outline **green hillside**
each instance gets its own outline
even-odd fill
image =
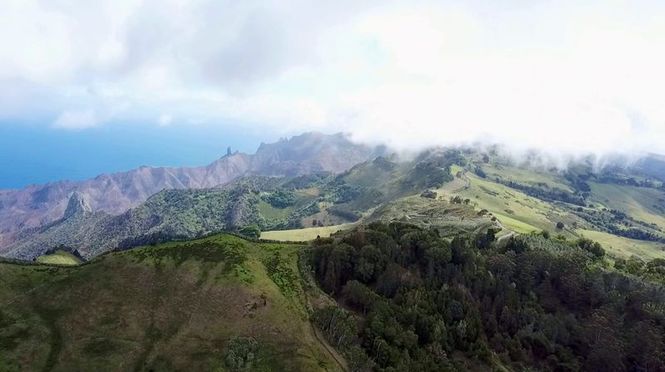
[[[614,184],[614,179],[608,179],[607,172],[600,174],[584,173],[584,167],[573,168],[576,176],[564,172],[526,166],[517,166],[496,160],[489,162],[470,162],[464,166],[453,166],[450,171],[456,178],[436,190],[441,197],[447,198],[458,197],[469,200],[469,204],[494,216],[504,229],[522,234],[544,231],[570,240],[585,236],[601,242],[611,256],[626,258],[634,255],[643,259],[665,258],[665,192],[656,188]],[[588,191],[575,189],[587,185]]]
[[[358,164],[342,174],[317,173],[295,177],[272,177],[252,176],[240,178],[220,188],[203,190],[165,190],[151,197],[144,203],[120,216],[81,211],[40,229],[27,231],[9,248],[8,257],[32,260],[61,245],[87,259],[109,250],[178,239],[189,239],[223,231],[232,231],[266,239],[303,241],[330,234],[342,226],[370,221],[407,221],[422,226],[437,226],[444,235],[473,231],[488,224],[501,229],[499,236],[544,232],[570,240],[577,239],[588,231],[607,244],[608,253],[620,257],[634,254],[645,259],[665,256],[665,190],[660,184],[628,168],[604,168],[596,171],[591,163],[583,161],[572,164],[566,169],[547,168],[540,163],[516,163],[507,156],[485,154],[477,149],[441,149],[424,151],[413,159],[398,161],[396,156],[377,158]]]
[[[653,223],[661,226],[665,226],[665,192],[661,190],[651,188],[612,184],[590,183],[592,194],[592,199],[599,204],[614,209],[620,210],[638,219],[649,223]]]
[[[430,198],[418,195],[401,198],[378,207],[365,221],[374,222],[378,221],[387,222],[399,221],[422,227],[431,227],[437,229],[441,235],[451,237],[461,233],[472,233],[490,227],[498,227],[491,220],[489,216],[481,214],[470,205],[454,204],[440,198]]]
[[[633,256],[639,257],[644,260],[649,260],[658,258],[665,259],[665,245],[662,243],[645,241],[621,237],[605,232],[590,230],[578,230],[579,235],[591,239],[600,243],[604,246],[607,251],[618,258],[628,259]]]
[[[309,307],[298,275],[297,256],[300,246],[249,242],[232,236],[218,235],[203,240],[154,246],[107,254],[81,266],[62,267],[0,263],[0,371],[39,370],[68,371],[119,370],[183,370],[334,371],[342,368],[315,335],[308,321]]]
[[[36,262],[44,264],[61,265],[69,266],[81,264],[82,260],[72,254],[72,253],[60,250],[56,250],[56,251],[52,253],[39,256],[36,260]]]

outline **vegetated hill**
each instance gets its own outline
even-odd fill
[[[405,197],[384,204],[377,208],[365,221],[369,223],[379,221],[386,223],[393,222],[407,223],[424,228],[435,228],[442,237],[453,237],[461,233],[471,233],[492,228],[501,230],[501,226],[497,222],[492,220],[490,215],[479,212],[469,205],[451,203],[447,200],[429,197],[424,195]]]
[[[333,191],[337,195],[336,206],[330,212],[339,214],[347,212],[359,213],[386,202],[392,201],[401,197],[412,195],[418,195],[427,189],[440,187],[453,179],[450,169],[452,165],[462,161],[463,157],[460,151],[452,149],[432,149],[422,153],[413,160],[399,161],[394,157],[378,157],[372,160],[359,164],[338,176],[331,186],[337,188]]]
[[[442,238],[436,229],[424,229],[404,223],[375,223],[326,239],[313,241],[310,261],[320,286],[337,300],[337,304],[317,309],[311,318],[331,343],[346,356],[349,365],[358,370],[397,371],[485,370],[606,371],[665,370],[665,260],[654,260],[645,265],[635,261],[623,262],[614,270],[609,269],[601,246],[585,239],[567,243],[537,235],[515,236],[497,243],[493,238],[493,230],[455,237],[452,241]]]
[[[635,169],[644,173],[645,175],[657,178],[658,179],[663,182],[665,182],[665,156],[661,155],[654,154],[650,154],[650,155],[639,160],[634,166]]]
[[[0,248],[11,243],[18,231],[28,228],[41,227],[62,217],[71,194],[76,191],[87,196],[92,210],[96,212],[102,211],[111,214],[120,214],[141,203],[154,194],[164,189],[209,188],[224,184],[240,176],[254,174],[276,176],[291,176],[323,171],[339,173],[376,155],[377,149],[352,143],[343,134],[327,135],[316,133],[308,133],[272,144],[262,144],[255,154],[230,153],[206,166],[189,168],[143,167],[125,172],[101,175],[86,181],[63,181],[40,185],[34,185],[18,190],[0,190]]]
[[[295,229],[344,225],[361,221],[410,221],[421,226],[436,226],[446,235],[472,231],[490,225],[505,230],[499,235],[545,231],[569,240],[589,235],[604,242],[609,253],[618,258],[628,258],[633,254],[645,259],[665,256],[665,192],[662,186],[627,168],[607,167],[597,172],[588,162],[573,164],[565,171],[536,164],[517,164],[509,158],[484,153],[476,149],[433,149],[407,161],[382,156],[363,162],[340,174],[322,171],[291,177],[242,176],[217,189],[165,191],[119,217],[92,211],[86,204],[75,217],[65,218],[38,229],[24,230],[12,245],[0,251],[2,255],[29,260],[62,245],[88,258],[108,250],[175,239],[187,239],[221,231],[241,231],[256,237],[262,231],[291,230],[278,236],[282,239],[319,235],[312,230],[300,232]],[[239,199],[229,198],[230,193],[243,196]],[[333,228],[320,231],[337,231]]]
[[[632,167],[615,165],[597,168],[587,159],[571,164],[565,169],[544,166],[540,163],[517,163],[509,158],[469,151],[465,156],[465,163],[451,167],[456,179],[436,190],[439,194],[466,200],[477,209],[485,210],[496,218],[506,228],[519,233],[544,231],[569,239],[590,236],[603,240],[609,253],[619,258],[627,258],[633,255],[646,259],[657,257],[665,258],[665,189],[660,181],[646,176]]]
[[[342,371],[343,359],[333,355],[317,338],[309,322],[309,305],[298,273],[297,256],[302,247],[295,245],[254,243],[224,234],[196,241],[167,244],[107,254],[81,266],[65,267],[0,263],[0,371],[43,370],[71,371],[118,370],[165,371],[169,370],[226,371],[254,370],[259,371]]]
[[[288,229],[327,226],[356,222],[371,209],[394,198],[422,191],[428,185],[439,185],[446,180],[443,176],[432,182],[432,174],[444,174],[451,178],[448,163],[451,154],[437,154],[424,157],[415,161],[398,164],[381,157],[355,167],[350,171],[337,176],[329,172],[319,172],[293,177],[248,176],[239,178],[219,188],[209,189],[165,190],[156,194],[140,205],[118,216],[92,211],[86,195],[79,193],[73,194],[64,217],[41,228],[25,230],[18,234],[14,243],[0,250],[2,256],[27,260],[32,260],[50,250],[57,248],[77,252],[86,259],[110,250],[177,239],[189,239],[221,231],[239,231],[246,229],[245,234],[256,235],[262,230]]]
[[[189,239],[214,232],[235,230],[241,227],[257,223],[259,219],[257,204],[259,198],[245,187],[238,187],[228,190],[216,189],[194,190],[165,190],[152,196],[144,203],[118,216],[114,216],[101,212],[93,212],[77,209],[60,220],[37,230],[7,247],[4,256],[24,260],[31,260],[43,254],[48,250],[57,247],[75,252],[88,259],[107,251],[118,248],[122,249],[139,245],[177,239]],[[80,201],[81,195],[74,194],[68,205],[85,204]]]

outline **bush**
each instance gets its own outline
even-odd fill
[[[258,239],[261,235],[261,231],[257,225],[249,225],[239,230],[239,233],[250,238]]]
[[[426,190],[422,192],[420,196],[425,198],[436,199],[437,197],[437,193],[434,191],[430,190]]]
[[[251,370],[252,364],[256,359],[259,348],[258,341],[251,337],[233,337],[226,346],[224,352],[224,362],[227,367],[234,371]]]
[[[286,208],[295,204],[296,200],[296,194],[292,191],[278,190],[274,192],[263,197],[264,200],[271,205],[276,208]]]
[[[474,168],[474,172],[478,177],[482,178],[486,178],[487,176],[485,172],[483,171],[481,167],[477,166]]]
[[[605,255],[605,251],[602,247],[600,243],[591,240],[586,238],[582,238],[576,241],[576,245],[581,248],[591,253],[597,257],[602,257]]]

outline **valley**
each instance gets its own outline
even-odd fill
[[[506,158],[469,149],[431,149],[408,161],[385,155],[362,161],[341,172],[317,172],[288,176],[246,175],[214,188],[162,190],[119,216],[93,209],[87,193],[72,192],[62,217],[40,227],[22,230],[4,250],[5,261],[0,261],[0,370],[86,370],[114,366],[116,370],[292,370],[296,371],[435,370],[522,370],[527,367],[555,370],[596,369],[612,363],[659,366],[658,348],[625,347],[611,356],[598,357],[614,344],[633,345],[635,339],[608,332],[590,347],[581,347],[607,318],[621,326],[625,335],[646,331],[653,345],[661,345],[664,263],[663,185],[632,169],[595,172],[583,163],[565,170],[515,163]],[[629,309],[633,301],[643,301],[631,320],[622,323],[614,309]],[[587,323],[580,324],[562,315],[570,313]]]
[[[0,9],[0,372],[665,372],[665,22],[665,1],[353,1],[281,1],[9,0]]]

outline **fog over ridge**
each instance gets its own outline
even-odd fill
[[[266,140],[310,130],[350,133],[355,141],[386,145],[404,152],[436,146],[480,143],[507,145],[515,155],[535,149],[559,161],[594,154],[600,159],[619,154],[632,157],[651,152],[665,153],[665,69],[665,26],[660,20],[665,4],[649,1],[533,2],[511,1],[494,4],[477,1],[461,3],[426,1],[317,2],[297,1],[286,10],[278,1],[247,2],[221,1],[102,1],[95,5],[78,1],[10,1],[0,19],[0,122],[26,120],[61,130],[80,130],[129,121],[158,126],[181,125],[197,130],[200,123],[240,126],[266,135]]]

